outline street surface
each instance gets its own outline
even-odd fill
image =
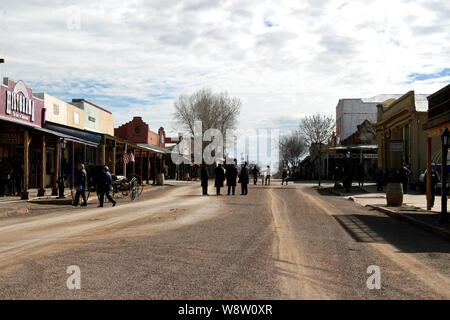
[[[450,299],[450,242],[407,224],[338,197],[319,192],[310,184],[292,184],[282,187],[278,181],[269,186],[249,185],[249,196],[202,196],[199,183],[164,187],[154,192],[144,193],[140,200],[132,203],[122,198],[114,208],[107,202],[104,208],[96,208],[97,202],[86,208],[64,206],[54,207],[46,213],[20,217],[0,219],[0,299]],[[80,266],[81,274],[81,290],[69,290],[65,284],[69,275],[65,270],[72,265]],[[366,269],[372,265],[379,266],[381,273],[381,289],[368,290],[366,283],[369,276]],[[209,194],[215,191],[210,187]]]

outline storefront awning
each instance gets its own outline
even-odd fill
[[[64,139],[64,140],[73,142],[88,145],[86,146],[96,147],[99,145],[98,144],[76,137],[59,132],[52,130],[44,128],[36,127],[32,128],[38,131],[53,135]]]
[[[138,146],[143,148],[148,149],[157,153],[168,154],[172,153],[171,152],[170,150],[160,147],[148,144],[138,143],[137,144]]]
[[[378,149],[378,145],[351,145],[349,146],[345,146],[333,147],[329,148],[329,150],[344,151],[351,150],[349,151],[356,150],[362,150],[375,151]]]
[[[61,126],[52,124],[47,122],[44,128],[54,132],[57,132],[81,141],[85,141],[87,143],[92,144],[96,146],[101,143],[101,136],[102,135],[89,132],[79,130]]]

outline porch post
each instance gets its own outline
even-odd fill
[[[86,146],[87,145],[83,144],[82,159],[84,166],[86,163]]]
[[[28,129],[25,129],[24,134],[24,175],[22,192],[21,197],[22,200],[28,200],[29,198],[29,190],[28,192],[29,184],[29,148],[31,140]]]
[[[99,154],[100,158],[99,161],[99,165],[105,165],[106,163],[105,156],[106,158],[106,138],[103,136],[102,135],[101,143],[99,147]]]
[[[127,177],[126,176],[127,170],[126,166],[127,166],[125,163],[123,158],[122,157],[123,169],[123,176]],[[124,148],[123,155],[126,155],[127,153],[127,145],[128,144],[124,143]]]
[[[46,138],[43,134],[42,139],[41,159],[40,170],[40,188],[38,191],[38,196],[44,196],[45,194],[45,173],[46,164],[45,166],[46,158]]]
[[[55,139],[55,143],[54,162],[54,171],[52,179],[52,196],[57,196],[58,194],[58,190],[57,181],[59,174],[59,159],[60,149],[59,138]]]
[[[139,173],[141,181],[141,185],[142,184],[143,178],[143,164],[142,149],[140,151],[140,156],[139,158],[140,162],[139,169]]]
[[[149,184],[150,170],[150,153],[151,152],[147,151],[146,156],[146,180],[147,182],[145,183]]]
[[[132,169],[132,173],[134,176],[135,172],[135,165],[136,157],[134,162],[133,160],[132,164],[131,162]],[[134,149],[132,150],[133,156],[135,156],[135,150],[137,149]]]
[[[431,142],[432,138],[428,136],[427,137],[427,166],[426,185],[426,192],[427,206],[427,210],[431,210]]]
[[[71,169],[70,184],[70,188],[73,189],[74,187],[74,183],[75,165],[75,158],[74,160],[75,153],[74,155],[75,145],[73,141],[71,143]]]
[[[111,170],[112,174],[116,174],[116,142],[117,141],[113,140],[112,153],[112,166]]]

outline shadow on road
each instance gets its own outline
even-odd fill
[[[355,241],[359,242],[388,243],[396,247],[400,252],[409,253],[431,252],[450,253],[450,243],[436,236],[389,217],[371,215],[355,214],[349,215],[333,215],[334,219],[344,228]]]

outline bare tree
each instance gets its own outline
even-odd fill
[[[240,113],[241,103],[240,99],[235,97],[229,97],[227,92],[221,92],[214,95],[209,88],[203,88],[191,95],[181,95],[175,103],[175,110],[174,117],[177,122],[188,130],[194,136],[194,121],[202,121],[202,133],[211,128],[219,129],[225,137],[226,129],[234,129],[237,123],[237,120]]]
[[[301,135],[299,131],[295,131],[290,134],[280,138],[280,155],[282,163],[294,168],[299,166],[301,159],[305,152],[307,147],[304,139]]]
[[[185,128],[193,136],[195,136],[194,127],[196,121],[201,121],[202,125],[202,137],[207,129],[218,129],[222,134],[225,144],[226,132],[229,129],[235,129],[240,112],[241,102],[239,98],[229,96],[227,92],[213,93],[207,88],[203,88],[190,95],[181,95],[174,104],[175,108],[174,118],[178,124]],[[206,146],[206,142],[203,142],[202,149],[202,153]]]
[[[307,116],[300,121],[300,131],[310,149],[310,153],[312,153],[318,157],[319,161],[319,187],[321,184],[322,160],[323,155],[326,151],[327,145],[334,131],[335,125],[335,121],[334,117],[327,115],[323,115],[319,113],[311,116]]]

